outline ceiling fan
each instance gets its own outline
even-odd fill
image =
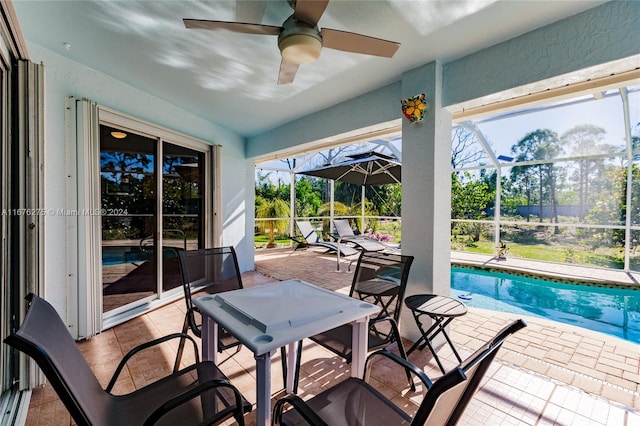
[[[276,26],[246,23],[192,19],[183,19],[186,28],[226,31],[249,34],[278,36],[278,46],[282,57],[277,84],[287,84],[292,83],[300,64],[310,63],[318,59],[323,47],[350,52],[383,57],[392,57],[400,46],[398,43],[355,33],[325,28],[321,30],[316,26],[327,6],[329,0],[287,0],[294,11],[292,15],[285,20],[282,26]]]

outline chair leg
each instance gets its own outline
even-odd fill
[[[180,365],[184,349],[185,341],[186,343],[186,338],[182,337],[180,340],[173,371],[174,373],[178,371],[180,369]],[[189,321],[188,316],[185,316],[185,320],[183,326],[182,333],[185,334],[188,332],[189,328]]]
[[[295,369],[294,376],[293,392],[297,394],[299,381],[299,377],[301,361],[302,347],[303,341],[301,340],[297,346],[297,353]]]
[[[287,374],[287,358],[285,345],[280,348],[281,356],[281,360],[283,376],[283,386],[286,390]]]
[[[408,357],[403,344],[399,331],[396,321],[390,318],[390,322],[392,329],[392,333],[395,337],[398,347],[399,352],[401,357],[407,361],[408,361]],[[410,385],[412,391],[415,392],[416,390],[415,385],[412,379],[410,372],[405,368],[405,372]]]
[[[294,374],[294,380],[292,392],[295,394],[297,394],[299,382],[299,377],[301,358],[302,349],[302,345],[303,341],[299,341],[297,347],[297,353],[295,367],[293,374]],[[281,349],[282,369],[283,373],[283,384],[286,389],[287,375],[288,370],[287,363],[286,347],[282,346]]]

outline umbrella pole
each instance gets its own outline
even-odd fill
[[[334,207],[334,187],[335,181],[331,179],[330,184],[330,231],[333,231]],[[340,238],[338,238],[336,246],[336,250],[337,264],[336,272],[340,272]]]
[[[364,184],[361,188],[361,224],[360,231],[363,235],[364,234],[365,230],[365,187]]]

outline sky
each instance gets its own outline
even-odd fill
[[[560,138],[563,133],[579,125],[588,124],[603,128],[606,132],[602,143],[618,146],[625,146],[625,132],[622,102],[620,96],[608,96],[603,98],[556,108],[552,108],[527,114],[520,114],[501,119],[482,122],[482,120],[477,124],[496,151],[496,156],[501,155],[511,156],[511,147],[521,139],[529,132],[539,129],[549,129],[555,131]],[[632,126],[640,121],[640,90],[629,94],[630,113]]]

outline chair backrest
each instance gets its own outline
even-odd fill
[[[243,288],[242,280],[239,270],[236,253],[232,246],[223,247],[183,251],[179,251],[180,267],[187,306],[188,310],[193,307],[191,298],[193,293],[206,287],[208,293],[217,293],[236,289]]]
[[[392,297],[391,303],[380,312],[378,316],[390,316],[398,323],[400,316],[400,311],[402,307],[410,270],[414,257],[395,253],[373,252],[362,251],[359,257],[349,295],[353,297],[363,298],[363,294],[376,294],[380,297],[375,297],[371,300],[366,300],[379,305],[382,303],[387,304]]]
[[[94,414],[107,412],[111,404],[111,396],[105,392],[82,355],[64,323],[53,307],[43,299],[34,295],[29,295],[30,305],[20,329],[6,338],[6,343],[23,352],[35,360],[62,401],[72,417],[78,425],[96,425],[100,424]]]
[[[312,225],[309,221],[295,221],[304,239],[306,240],[308,244],[313,244],[319,242],[319,238]]]
[[[526,321],[519,319],[506,326],[492,339],[477,350],[457,367],[438,379],[428,391],[412,421],[411,425],[455,425],[462,415],[466,407],[476,391],[489,366],[494,359],[499,349],[507,337],[526,326]],[[462,372],[467,379],[461,382],[458,378]]]
[[[334,219],[333,222],[335,229],[337,233],[340,237],[354,237],[355,234],[348,220],[344,219]]]

